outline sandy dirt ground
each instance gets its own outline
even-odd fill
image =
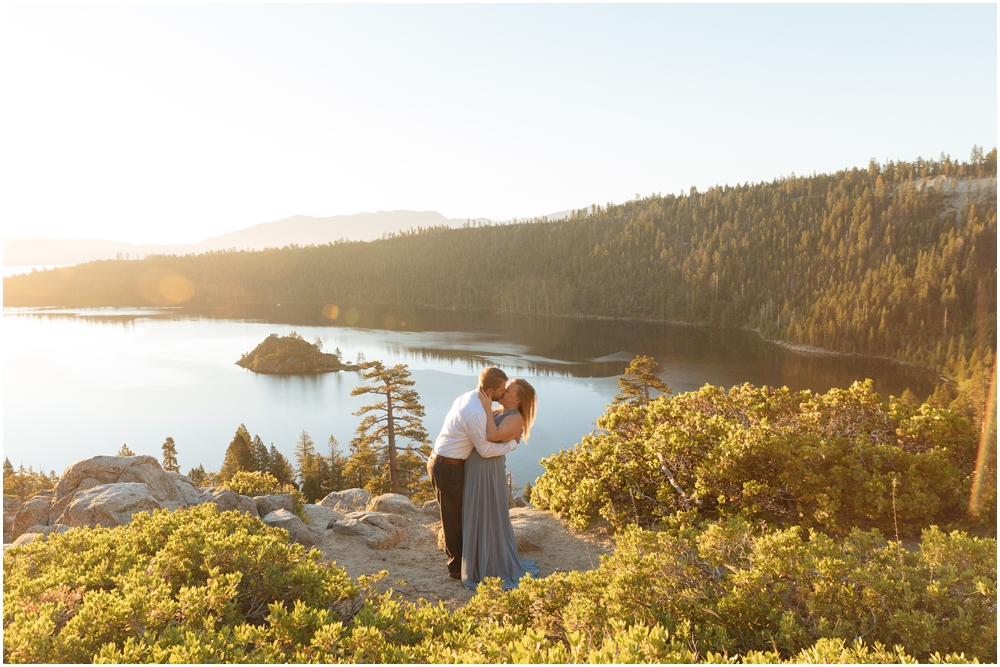
[[[339,534],[327,529],[319,546],[326,558],[344,568],[349,576],[371,575],[385,569],[389,574],[378,583],[380,592],[391,587],[412,602],[422,598],[431,602],[442,601],[450,608],[462,607],[475,593],[465,588],[460,581],[449,578],[446,555],[438,546],[439,519],[422,511],[408,516],[407,537],[394,548],[379,550],[369,548],[361,537]],[[574,532],[563,519],[547,512],[532,511],[532,519],[545,530],[545,539],[541,541],[540,548],[522,552],[520,557],[535,560],[540,567],[539,576],[544,577],[556,572],[593,570],[600,564],[600,556],[613,550],[613,541],[602,531]]]

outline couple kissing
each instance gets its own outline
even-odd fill
[[[536,398],[534,388],[523,379],[509,380],[502,369],[491,367],[480,373],[478,389],[463,394],[456,399],[447,415],[428,462],[428,473],[438,502],[444,534],[450,577],[461,580],[464,586],[473,590],[486,577],[499,577],[505,589],[515,588],[526,573],[537,574],[540,570],[533,560],[520,560],[509,512],[505,455],[516,448],[522,439],[527,440],[535,416]],[[494,400],[503,408],[492,410]]]

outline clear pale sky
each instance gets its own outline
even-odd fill
[[[913,159],[946,153],[966,160],[974,143],[989,149],[997,145],[997,5],[321,5],[13,6],[0,7],[0,128],[0,213],[4,234],[102,238],[135,242],[191,242],[297,213],[320,216],[395,209],[436,210],[450,217],[525,217],[647,195],[866,165],[869,159]]]

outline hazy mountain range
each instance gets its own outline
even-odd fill
[[[133,258],[154,254],[195,254],[232,248],[258,250],[289,245],[325,244],[342,239],[365,241],[381,238],[385,233],[393,233],[413,228],[438,226],[459,227],[467,223],[468,219],[450,219],[435,211],[380,211],[318,218],[300,215],[257,225],[190,244],[135,244],[98,239],[65,239],[24,236],[3,237],[3,262],[4,266],[25,266],[80,263],[100,259],[113,259],[120,253]],[[563,219],[572,212],[567,210],[543,216],[551,220]],[[498,222],[494,224],[505,224],[530,220],[525,218]],[[475,223],[493,222],[485,218],[475,218]]]

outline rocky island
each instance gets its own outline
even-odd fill
[[[254,372],[265,374],[305,374],[360,370],[360,365],[344,364],[336,354],[324,353],[318,345],[310,343],[294,332],[287,336],[280,337],[276,334],[271,334],[253,350],[243,355],[235,364]]]

